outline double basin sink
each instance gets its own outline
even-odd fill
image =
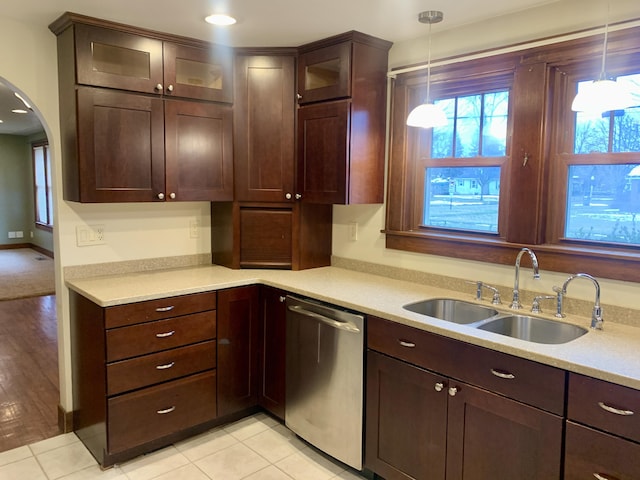
[[[587,333],[588,329],[569,324],[541,318],[515,314],[501,313],[490,307],[453,299],[437,298],[417,302],[406,305],[403,308],[409,311],[458,324],[462,324],[482,330],[535,343],[548,344],[562,344],[573,340]]]

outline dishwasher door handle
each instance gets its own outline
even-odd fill
[[[289,305],[287,308],[292,312],[305,316],[309,317],[335,328],[352,333],[360,333],[360,329],[352,323],[343,321],[339,321],[317,313],[308,310],[300,306],[296,305]]]

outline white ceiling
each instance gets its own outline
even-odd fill
[[[443,10],[445,21],[432,28],[448,29],[562,0],[469,0],[348,0],[105,0],[10,0],[3,2],[1,15],[44,28],[66,11],[77,13],[154,30],[211,41],[236,47],[249,46],[296,46],[351,30],[356,30],[394,42],[411,39],[425,35],[428,27],[416,21],[418,13],[425,10]],[[204,22],[204,17],[212,13],[229,13],[239,21],[231,27],[214,27]],[[10,133],[12,120],[5,113],[5,106],[0,102],[0,133]],[[0,88],[0,101],[5,96]]]

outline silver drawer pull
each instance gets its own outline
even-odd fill
[[[156,336],[158,338],[164,338],[169,337],[175,334],[175,330],[172,330],[172,331],[161,333],[157,333]]]
[[[172,305],[171,306],[161,307],[156,308],[155,311],[158,312],[167,312],[172,310],[176,307]]]
[[[172,368],[175,364],[175,362],[171,362],[163,365],[157,365],[156,368],[158,370],[164,370]]]
[[[490,370],[493,375],[500,378],[505,379],[513,379],[516,377],[513,374],[505,371],[502,371],[491,368]]]
[[[177,407],[173,406],[166,409],[161,410],[157,410],[156,414],[162,414],[160,415],[168,414],[174,411],[176,408]]]
[[[602,402],[598,402],[598,405],[603,409],[608,412],[618,415],[625,416],[629,416],[634,415],[634,411],[628,410],[618,409],[610,406]]]
[[[594,471],[593,476],[598,480],[617,480],[613,477],[608,477],[598,473],[595,473]]]
[[[404,347],[411,348],[415,348],[416,344],[415,343],[402,340],[399,340],[400,345]]]

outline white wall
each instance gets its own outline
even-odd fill
[[[603,25],[606,17],[606,2],[599,0],[562,0],[543,7],[450,30],[446,29],[446,10],[443,23],[432,26],[432,58],[435,62],[441,58],[503,47]],[[472,280],[481,280],[494,285],[513,286],[514,267],[385,249],[385,236],[379,232],[385,227],[385,207],[380,205],[334,206],[333,254],[337,256]],[[602,303],[638,308],[637,300],[640,296],[640,284],[608,280],[601,279]],[[427,36],[415,40],[394,44],[390,52],[389,64],[391,69],[426,62]],[[545,272],[542,264],[542,279],[535,282],[526,272],[530,264],[528,260],[524,258],[520,282],[520,288],[552,294],[552,287],[562,283],[570,273],[589,272],[589,265],[576,265],[574,271],[565,273]],[[610,0],[610,23],[640,18],[640,3],[636,0]],[[594,289],[590,282],[573,282],[570,292],[571,297],[593,301]],[[358,240],[354,242],[349,239],[349,222],[358,222]]]

